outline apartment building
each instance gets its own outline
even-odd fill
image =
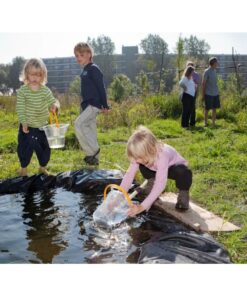
[[[122,46],[122,53],[109,56],[94,56],[94,62],[99,65],[103,72],[106,86],[108,87],[114,75],[119,74],[125,74],[133,81],[140,71],[141,70],[139,60],[143,55],[139,53],[138,46]],[[76,62],[75,57],[65,57],[61,58],[43,58],[48,70],[48,87],[63,93],[67,91],[71,82],[78,76],[80,75],[82,69]],[[222,55],[209,55],[218,57],[220,66],[217,73],[222,76],[223,79],[227,79],[227,76],[231,73],[235,73],[235,66],[231,55],[220,54]],[[238,70],[242,78],[243,83],[247,88],[247,55],[236,55],[235,57],[236,65],[238,65]],[[166,64],[167,60],[176,58],[174,54],[171,54],[166,57]],[[176,71],[175,66],[173,71],[171,73]],[[166,69],[165,64],[163,69]]]

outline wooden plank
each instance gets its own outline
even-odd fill
[[[170,215],[174,217],[180,221],[184,224],[190,227],[196,231],[207,232],[212,232],[235,231],[241,229],[237,226],[202,208],[194,203],[190,201],[190,207],[187,211],[183,212],[178,211],[174,208],[177,200],[177,195],[174,193],[166,193],[159,197],[159,199],[154,204],[163,210]]]

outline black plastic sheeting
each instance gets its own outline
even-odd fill
[[[51,176],[46,176],[42,174],[36,175],[29,177],[18,177],[5,180],[0,182],[0,194],[27,193],[31,193],[42,190],[48,190],[57,187],[63,187],[73,192],[96,193],[100,193],[104,190],[105,186],[112,183],[116,184],[120,184],[122,179],[122,175],[120,171],[114,170],[109,171],[105,170],[79,170],[75,171],[71,171],[60,173],[56,176],[50,175]]]
[[[221,245],[216,243],[208,234],[201,235],[191,232],[173,232],[175,233],[168,234],[161,237],[156,241],[147,243],[142,247],[141,252],[138,263],[204,263],[229,263],[227,252],[223,249]]]
[[[24,193],[17,198],[25,200],[26,207],[31,205],[31,209],[23,209],[28,213],[28,217],[22,216],[26,219],[40,222],[37,229],[42,229],[42,224],[47,218],[51,220],[52,212],[44,214],[44,218],[42,221],[42,209],[37,214],[33,201],[33,194],[40,192],[39,203],[42,198],[46,201],[46,207],[50,200],[50,194],[57,191],[57,198],[68,207],[71,201],[72,192],[76,193],[75,198],[80,201],[84,205],[79,210],[85,212],[79,223],[81,228],[85,219],[91,222],[90,226],[84,227],[80,237],[79,240],[83,241],[85,236],[85,232],[89,232],[87,240],[85,240],[82,250],[87,252],[84,259],[81,259],[80,248],[72,251],[67,251],[71,259],[56,262],[91,263],[102,263],[106,262],[127,263],[225,263],[231,263],[227,252],[223,246],[217,242],[208,234],[201,234],[190,230],[186,227],[166,215],[154,206],[149,212],[127,220],[122,229],[127,229],[124,235],[120,224],[119,229],[121,235],[119,236],[117,228],[113,229],[111,235],[94,229],[92,215],[97,206],[102,202],[102,194],[105,186],[112,183],[120,184],[122,177],[121,172],[116,170],[80,170],[69,172],[61,173],[56,176],[35,175],[30,177],[19,177],[5,180],[0,182],[0,194],[3,196]],[[110,241],[116,235],[118,240],[124,239],[123,246],[128,241],[128,248],[118,251],[117,247],[103,246],[100,244]],[[0,241],[0,263],[9,263],[8,258],[4,256],[7,251],[3,241]],[[35,234],[36,242],[41,238],[42,234],[37,230]],[[39,261],[40,262],[55,262],[53,258]],[[94,250],[99,255],[92,255],[89,259],[88,255]],[[33,236],[34,225],[30,225],[33,226],[28,230]],[[63,249],[65,249],[69,242],[65,242]],[[68,192],[70,201],[64,194]],[[2,237],[6,237],[7,227]],[[81,197],[78,197],[78,193],[83,193]],[[65,191],[56,189],[62,187]],[[77,258],[73,254],[79,254]],[[75,208],[71,208],[72,213]],[[1,224],[5,226],[5,221]],[[84,229],[88,227],[88,231]]]

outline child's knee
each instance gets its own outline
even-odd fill
[[[188,181],[188,182],[192,182],[192,174],[193,176],[191,169],[187,168],[185,168],[181,173],[181,177]]]

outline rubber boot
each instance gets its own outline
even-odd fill
[[[190,200],[189,191],[187,190],[180,190],[178,194],[176,206],[175,205],[176,209],[181,210],[183,211],[188,210],[189,206],[189,198]]]

